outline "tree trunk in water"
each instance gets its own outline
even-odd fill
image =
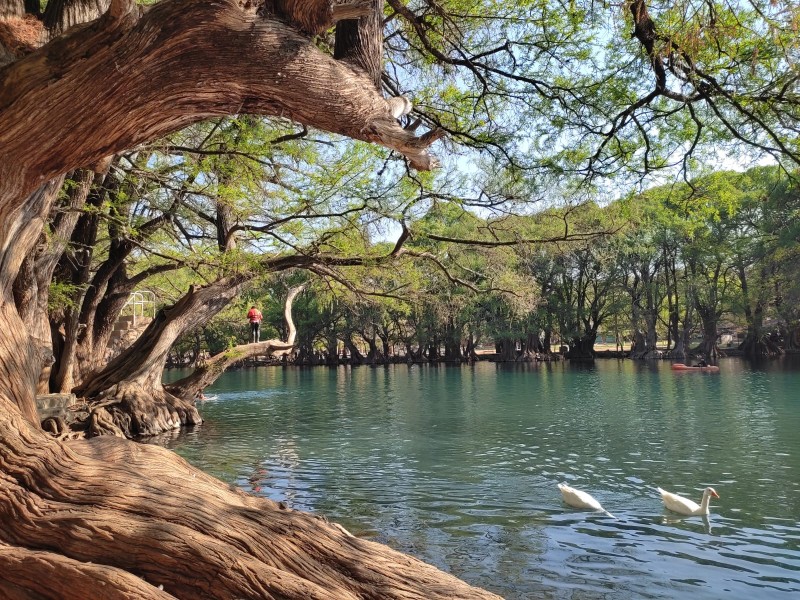
[[[368,347],[368,353],[364,360],[365,363],[374,365],[381,361],[381,354],[377,345],[377,336],[374,334],[367,334],[363,331],[361,335]]]
[[[647,346],[644,334],[641,329],[637,328],[633,330],[632,338],[633,336],[632,348],[630,354],[630,358],[637,359],[645,358],[647,354]]]
[[[166,391],[174,396],[187,402],[193,401],[205,388],[214,383],[227,368],[234,364],[255,356],[272,355],[280,355],[285,351],[291,351],[294,347],[292,343],[283,342],[280,340],[272,339],[266,341],[241,345],[231,348],[209,358],[202,366],[198,367],[188,376],[165,386]]]
[[[327,349],[326,364],[330,366],[338,366],[339,362],[338,349],[338,344],[339,340],[335,333],[332,333],[327,336],[326,341],[327,339],[326,347]]]
[[[100,372],[88,378],[86,382],[74,390],[78,395],[106,407],[119,431],[103,423],[91,433],[121,433],[128,437],[152,435],[187,424],[201,423],[200,417],[192,403],[174,396],[166,391],[161,382],[164,367],[169,350],[177,338],[194,327],[206,321],[225,307],[251,276],[237,275],[221,279],[203,288],[193,288],[172,307],[161,310],[135,343],[113,360]]]
[[[659,358],[662,354],[658,351],[657,344],[658,338],[656,326],[657,324],[657,315],[654,311],[648,313],[645,318],[646,326],[647,324],[646,337],[646,343],[648,350],[648,354],[647,358]]]
[[[716,361],[719,356],[719,352],[717,344],[717,322],[716,318],[703,318],[703,312],[701,312],[701,316],[703,335],[703,339],[700,344],[695,350],[701,354],[708,362]]]
[[[382,351],[383,358],[386,363],[390,362],[392,355],[392,348],[389,341],[389,337],[388,332],[384,331],[379,331],[377,334],[381,341]]]
[[[544,336],[542,342],[542,349],[543,353],[548,354],[552,354],[552,329],[548,327],[544,329]]]
[[[428,344],[427,349],[427,360],[431,362],[438,362],[440,357],[439,350],[439,340],[437,336],[434,336]]]
[[[642,359],[649,359],[660,358],[661,354],[657,348],[657,344],[656,315],[648,312],[644,317],[644,321],[646,326],[646,331],[642,332],[639,328],[634,330],[634,349],[631,353],[631,358]]]
[[[467,337],[467,344],[464,350],[464,356],[469,363],[473,363],[479,359],[476,350],[477,343],[474,335],[471,331]]]
[[[683,329],[679,329],[675,341],[674,347],[670,353],[670,357],[679,360],[685,360],[688,358],[687,349],[689,346],[689,337],[690,331],[685,328]]]
[[[350,365],[359,365],[363,364],[364,360],[363,356],[352,340],[350,332],[343,337],[343,341],[344,345],[348,352],[350,356]]]
[[[594,360],[594,347],[597,335],[596,332],[591,332],[579,337],[575,337],[571,340],[569,350],[567,357],[572,360]]]
[[[509,338],[502,338],[496,343],[497,361],[504,362],[513,362],[517,360],[516,345],[516,340]]]
[[[461,349],[461,341],[459,328],[457,328],[453,319],[448,319],[444,332],[444,360],[447,362],[461,362],[462,358]]]

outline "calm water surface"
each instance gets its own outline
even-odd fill
[[[800,364],[771,363],[758,370],[728,358],[719,374],[673,373],[667,365],[605,360],[584,368],[562,364],[509,366],[481,363],[473,367],[262,368],[228,373],[205,393],[217,397],[200,408],[206,423],[194,430],[159,440],[204,470],[245,489],[301,509],[322,513],[361,536],[386,543],[509,599],[542,598],[800,598]],[[708,484],[720,492],[709,518],[682,517],[664,511],[656,485],[696,499]],[[617,519],[564,506],[555,484],[562,480],[592,493]]]

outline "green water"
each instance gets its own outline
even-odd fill
[[[563,364],[507,366],[483,363],[470,367],[263,368],[228,373],[205,393],[217,397],[200,407],[206,423],[194,430],[158,440],[203,469],[238,486],[301,509],[322,513],[359,535],[391,545],[509,599],[538,598],[788,598],[800,593],[800,364],[772,363],[759,370],[731,358],[723,361],[721,374],[673,373],[665,363],[649,364],[607,360],[582,368]],[[713,501],[710,518],[682,517],[664,511],[656,485],[699,500],[701,489],[712,484],[722,499]],[[562,480],[591,493],[618,518],[572,509],[562,503],[556,484]]]

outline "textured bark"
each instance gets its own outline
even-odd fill
[[[718,316],[714,310],[707,307],[701,307],[697,310],[701,321],[701,326],[703,338],[699,345],[691,351],[694,353],[699,353],[709,362],[718,360],[719,354],[719,348],[717,343],[718,335]]]
[[[370,10],[368,14],[357,19],[351,20],[343,20],[337,24],[335,39],[334,57],[349,63],[364,71],[372,80],[376,90],[380,90],[381,86],[383,43],[383,0],[370,0]]]
[[[364,357],[353,341],[351,332],[343,335],[342,341],[349,355],[349,364],[354,365],[359,365],[364,363]]]
[[[517,359],[516,344],[516,340],[512,338],[503,338],[496,341],[495,345],[496,351],[496,360],[499,362],[515,362]]]
[[[108,8],[111,0],[48,0],[42,19],[51,36],[60,34],[70,28],[99,18]]]
[[[10,546],[0,546],[0,596],[14,598],[107,598],[304,599],[416,599],[497,598],[419,561],[381,545],[352,537],[341,528],[312,515],[289,510],[269,500],[245,495],[194,468],[169,450],[110,437],[66,443],[50,439],[29,425],[7,401],[4,389],[0,394],[0,523],[0,538]],[[75,582],[62,589],[53,583]],[[19,560],[26,558],[23,574]]]
[[[6,297],[0,304],[0,365],[0,397],[8,398],[16,407],[20,414],[33,424],[38,424],[38,416],[35,406],[35,393],[43,357],[37,353],[39,348],[31,339],[10,298]],[[14,410],[0,405],[0,413],[4,410]]]
[[[0,4],[0,18],[19,17],[23,16],[25,13],[25,4],[24,0],[6,0]]]
[[[46,217],[64,178],[58,177],[41,186],[19,204],[0,202],[0,305],[0,380],[0,394],[7,393],[7,397],[14,401],[23,415],[34,423],[38,423],[34,400],[41,365],[52,361],[52,349],[47,341],[34,338],[22,320],[15,306],[13,288],[24,260],[32,254],[37,243]],[[15,373],[22,373],[22,378]]]
[[[74,390],[76,394],[93,402],[95,407],[105,407],[120,431],[127,437],[152,435],[176,428],[184,424],[196,424],[202,421],[191,402],[177,398],[165,390],[161,382],[168,352],[178,337],[214,316],[238,294],[242,286],[254,275],[243,275],[229,276],[202,288],[193,288],[171,307],[161,310],[136,341],[108,364],[101,372],[91,376]],[[107,433],[103,428],[92,433]],[[112,428],[111,433],[119,433]]]
[[[287,510],[268,500],[246,496],[193,468],[169,451],[107,436],[68,444],[48,437],[38,427],[33,400],[41,359],[15,307],[11,290],[24,258],[33,251],[50,207],[49,192],[60,187],[51,179],[206,117],[247,112],[290,117],[307,125],[382,144],[405,154],[418,169],[434,165],[426,150],[438,133],[419,139],[401,129],[369,78],[319,52],[306,36],[279,21],[259,16],[236,0],[163,0],[142,16],[131,1],[112,0],[106,17],[75,29],[0,72],[0,384],[0,541],[0,595],[12,598],[161,598],[423,599],[496,598],[430,566],[381,545],[357,539],[314,516]],[[132,379],[121,385],[134,397],[141,382],[154,386],[152,364],[131,369]],[[150,340],[149,362],[160,354],[159,340]],[[107,424],[105,409],[93,413],[98,427]],[[103,378],[107,385],[114,379],[113,368]]]
[[[442,134],[433,131],[420,138],[402,128],[393,116],[390,103],[381,97],[367,76],[323,53],[306,37],[280,21],[261,17],[233,0],[167,0],[152,7],[142,17],[134,4],[118,0],[104,17],[87,26],[80,27],[0,71],[0,197],[21,200],[33,192],[40,182],[205,118],[236,113],[277,115],[353,138],[382,144],[407,156],[415,168],[428,169],[436,165],[425,149]],[[21,156],[25,156],[25,169],[18,168]]]
[[[34,550],[0,543],[0,593],[5,600],[26,600],[32,598],[47,598],[55,600],[85,600],[88,596],[95,600],[166,600],[174,597],[133,574],[117,568],[81,562],[47,550]],[[51,582],[46,589],[42,581]]]

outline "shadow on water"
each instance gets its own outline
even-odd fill
[[[590,364],[549,363],[479,364],[468,366],[392,365],[379,368],[260,368],[226,374],[210,392],[219,398],[200,407],[206,423],[196,429],[158,440],[209,472],[233,484],[301,509],[321,512],[359,535],[387,543],[508,598],[790,598],[800,593],[800,409],[800,362],[793,358],[753,366],[741,360],[722,359],[720,374],[672,373],[668,361],[638,362],[606,359]],[[698,501],[703,487],[713,485],[722,497],[712,502],[711,517],[681,517],[664,510],[656,485]],[[592,493],[617,519],[564,506],[555,484],[562,481]]]

